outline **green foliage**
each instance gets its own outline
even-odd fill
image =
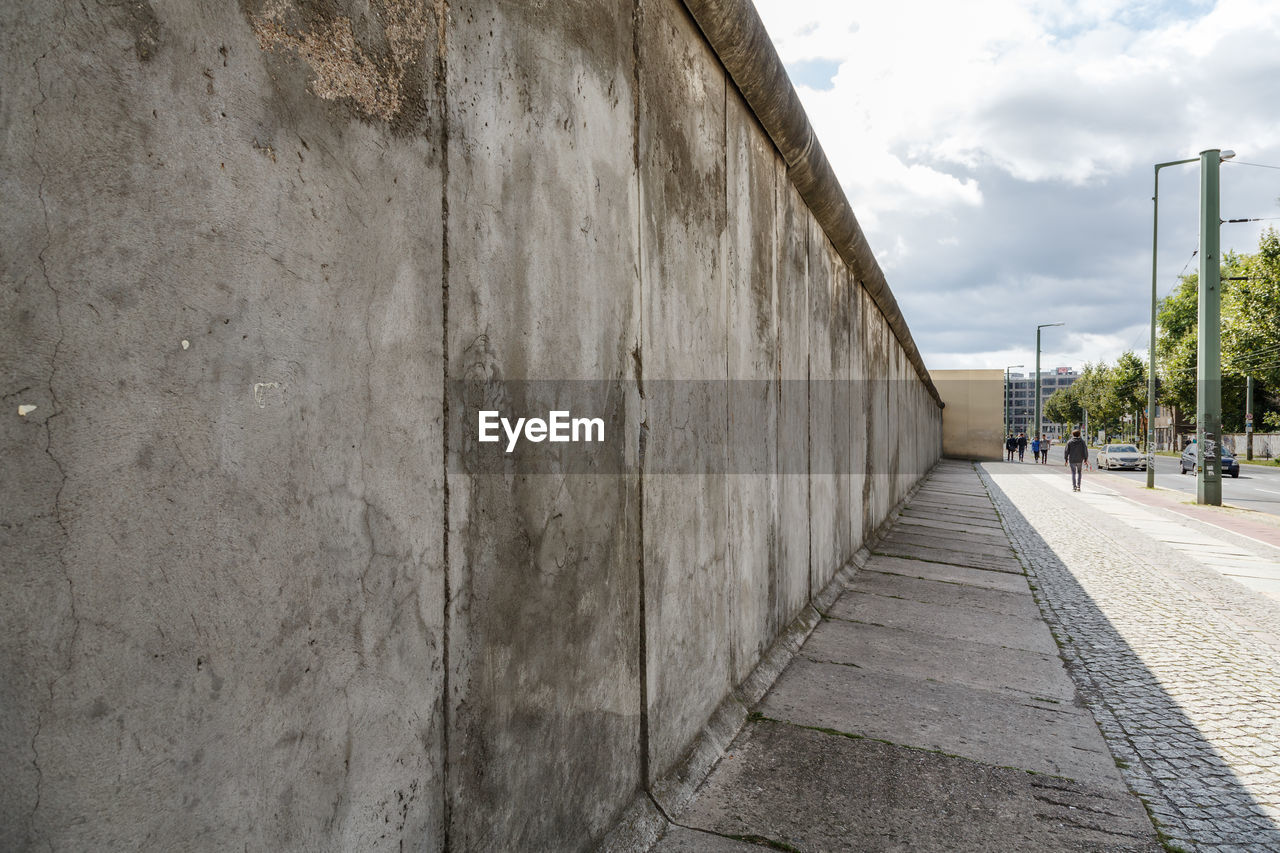
[[[1264,413],[1280,407],[1280,403],[1272,389],[1280,390],[1280,236],[1273,227],[1261,236],[1257,254],[1226,253],[1221,266],[1221,318],[1224,428],[1236,432],[1243,428],[1245,377],[1252,376],[1255,381],[1255,419],[1270,425]],[[1163,404],[1177,406],[1187,418],[1194,417],[1196,399],[1198,274],[1183,276],[1175,292],[1162,302],[1158,311],[1159,333],[1156,350],[1160,380],[1158,399]]]
[[[1113,395],[1115,408],[1122,413],[1145,410],[1148,387],[1148,373],[1146,363],[1131,351],[1126,351],[1119,358],[1115,367],[1111,372],[1111,394]]]
[[[1080,404],[1074,384],[1055,391],[1045,402],[1043,410],[1044,420],[1051,423],[1072,424],[1080,424],[1083,419],[1083,408]]]
[[[1132,433],[1135,428],[1132,421],[1126,424],[1123,417],[1139,415],[1145,410],[1147,390],[1147,365],[1131,351],[1125,351],[1114,366],[1103,364],[1086,364],[1079,377],[1068,390],[1072,394],[1061,401],[1066,412],[1074,412],[1072,405],[1078,406],[1081,416],[1065,422],[1078,422],[1083,419],[1083,412],[1087,411],[1091,433],[1099,428],[1110,434]]]
[[[1258,254],[1242,256],[1228,255],[1224,263],[1224,275],[1245,277],[1244,281],[1227,281],[1223,290],[1223,372],[1241,376],[1251,375],[1269,387],[1280,387],[1280,236],[1272,227],[1261,236]]]
[[[1197,336],[1197,303],[1198,275],[1193,274],[1182,278],[1176,291],[1161,304],[1158,312],[1157,367],[1161,379],[1159,399],[1162,404],[1177,406],[1182,412],[1194,413],[1196,400]]]

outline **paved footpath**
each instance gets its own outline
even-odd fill
[[[1064,468],[986,462],[982,472],[1075,679],[1119,762],[1129,786],[1142,797],[1171,847],[1191,851],[1280,851],[1280,599],[1275,578],[1280,577],[1280,549],[1266,543],[1266,530],[1230,511],[1199,508],[1194,512],[1150,492],[1140,494],[1087,474],[1083,492],[1073,494]]]
[[[655,850],[730,853],[772,849],[820,851],[1160,851],[1156,832],[1141,803],[1130,791],[1062,659],[986,486],[973,465],[945,461],[934,472],[862,564],[691,800],[670,815],[673,825]]]

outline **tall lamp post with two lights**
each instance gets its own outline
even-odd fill
[[[1232,150],[1207,149],[1199,157],[1154,164],[1152,272],[1146,447],[1147,459],[1146,486],[1154,489],[1154,425],[1156,382],[1158,184],[1160,170],[1165,167],[1196,162],[1201,162],[1201,185],[1199,265],[1197,381],[1197,503],[1221,505],[1220,452],[1217,448],[1221,430],[1220,269],[1219,167],[1221,163],[1236,156]],[[1205,459],[1206,435],[1214,444],[1213,452]]]
[[[1041,329],[1048,327],[1063,326],[1063,322],[1042,324],[1036,327],[1036,336],[1035,397],[1035,432],[1033,437],[1038,440],[1041,435],[1042,428],[1041,419],[1041,385],[1040,362],[1041,338]]]

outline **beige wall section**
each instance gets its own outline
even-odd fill
[[[1003,433],[1003,371],[997,369],[981,370],[930,370],[930,375],[944,402],[943,417],[943,456],[970,459],[1000,459]]]

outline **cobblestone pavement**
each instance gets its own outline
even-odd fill
[[[1132,503],[1087,478],[1084,493],[1072,493],[1065,469],[988,463],[979,467],[1070,670],[1133,791],[1141,797],[1171,848],[1189,851],[1280,851],[1280,604],[1239,584],[1144,530],[1123,520],[1133,514]]]

